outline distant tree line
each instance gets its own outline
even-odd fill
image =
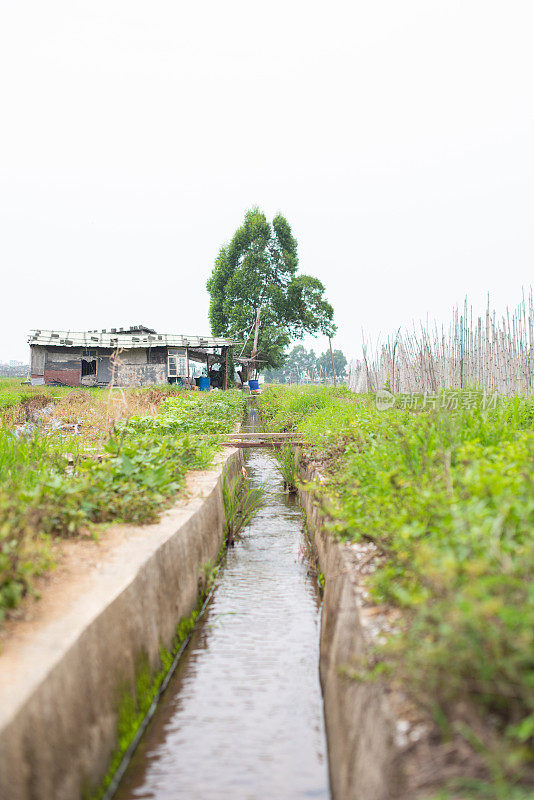
[[[23,378],[27,377],[29,369],[29,365],[19,363],[15,364],[5,363],[0,363],[0,377],[19,377]]]
[[[283,365],[277,369],[270,369],[265,374],[265,381],[287,382],[314,381],[332,378],[332,368],[330,351],[329,350],[317,356],[313,349],[308,350],[302,345],[296,345],[287,355]],[[347,359],[341,350],[333,350],[336,377],[342,378],[346,375]]]

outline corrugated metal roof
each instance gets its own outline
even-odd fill
[[[34,330],[27,341],[32,345],[95,348],[115,348],[120,347],[126,349],[164,346],[173,347],[195,347],[199,348],[229,346],[235,344],[231,339],[206,336],[205,337],[169,334],[123,333],[118,333],[92,331],[86,332],[42,330]]]

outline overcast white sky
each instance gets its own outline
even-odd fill
[[[247,208],[256,203],[271,216],[280,210],[288,219],[299,242],[300,269],[323,280],[340,329],[334,345],[356,356],[363,327],[373,338],[424,317],[447,322],[452,306],[467,294],[478,308],[489,290],[498,310],[520,301],[521,288],[532,283],[534,249],[534,5],[531,0],[372,0],[347,2],[207,0],[201,3],[172,0],[0,0],[0,262],[1,266],[0,359],[27,358],[26,336],[32,327],[80,330],[143,323],[164,332],[209,333],[206,281],[220,246],[231,237]]]

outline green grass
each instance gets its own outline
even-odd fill
[[[44,396],[52,398],[56,397],[60,397],[69,390],[62,387],[54,387],[21,385],[20,379],[4,378],[0,378],[0,413],[12,408],[23,402],[31,399],[36,396]]]
[[[118,422],[114,433],[105,445],[102,461],[84,457],[84,442],[76,437],[46,436],[37,431],[30,436],[17,438],[13,430],[4,425],[0,429],[0,619],[7,609],[15,607],[31,587],[32,577],[50,566],[50,542],[57,538],[75,536],[83,532],[95,532],[98,525],[115,520],[136,523],[150,522],[157,519],[160,513],[183,488],[186,472],[209,467],[218,448],[218,434],[233,430],[243,414],[243,400],[238,392],[217,392],[195,395],[183,392],[164,401],[155,417],[139,416]],[[74,456],[74,465],[69,465],[65,454]]]
[[[43,385],[37,386],[21,383],[21,378],[8,378],[0,377],[0,414],[5,410],[13,408],[26,401],[30,401],[36,397],[46,397],[52,400],[64,397],[75,391],[86,394],[98,400],[102,400],[106,398],[109,392],[109,387],[76,387]],[[133,393],[137,395],[176,396],[184,393],[179,385],[161,384],[163,385],[141,387],[124,390],[128,393]]]
[[[0,410],[10,408],[20,403],[30,399],[36,396],[43,396],[53,398],[61,398],[74,390],[70,387],[40,385],[42,386],[22,385],[20,378],[6,378],[0,377]],[[80,389],[96,397],[103,397],[109,390],[104,388],[93,387]]]
[[[502,797],[499,787],[508,778],[534,782],[534,400],[517,397],[501,400],[489,408],[477,393],[457,394],[458,409],[377,410],[372,398],[316,388],[277,389],[262,394],[262,413],[270,429],[296,429],[306,436],[305,458],[317,461],[327,480],[313,489],[332,520],[332,532],[341,539],[374,541],[385,558],[369,583],[375,601],[400,608],[403,622],[361,667],[360,679],[395,680],[441,723],[445,736],[459,730],[484,759],[492,776],[493,797]],[[468,709],[461,724],[457,709]]]

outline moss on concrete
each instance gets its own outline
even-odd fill
[[[101,800],[110,784],[128,748],[135,737],[151,705],[172,665],[173,661],[181,646],[191,633],[217,573],[217,566],[207,565],[205,570],[209,577],[205,582],[196,607],[188,617],[182,618],[178,624],[171,647],[167,649],[161,644],[160,649],[161,668],[153,676],[146,653],[141,653],[136,666],[135,688],[133,692],[129,684],[121,683],[118,689],[117,734],[117,746],[111,757],[108,771],[96,791],[87,790],[83,792],[84,800]],[[223,547],[218,555],[218,562],[224,553]]]
[[[221,562],[226,552],[227,542],[223,542],[214,563],[208,562],[199,570],[198,583],[198,600],[197,605],[190,615],[181,619],[177,626],[171,647],[168,649],[161,645],[160,650],[161,669],[152,676],[147,654],[142,652],[136,665],[136,679],[134,692],[129,684],[122,682],[118,689],[117,732],[117,746],[110,759],[108,771],[97,789],[84,789],[83,794],[84,800],[102,800],[128,748],[134,739],[149,709],[172,665],[173,661],[181,646],[193,630],[204,603],[212,588]]]

